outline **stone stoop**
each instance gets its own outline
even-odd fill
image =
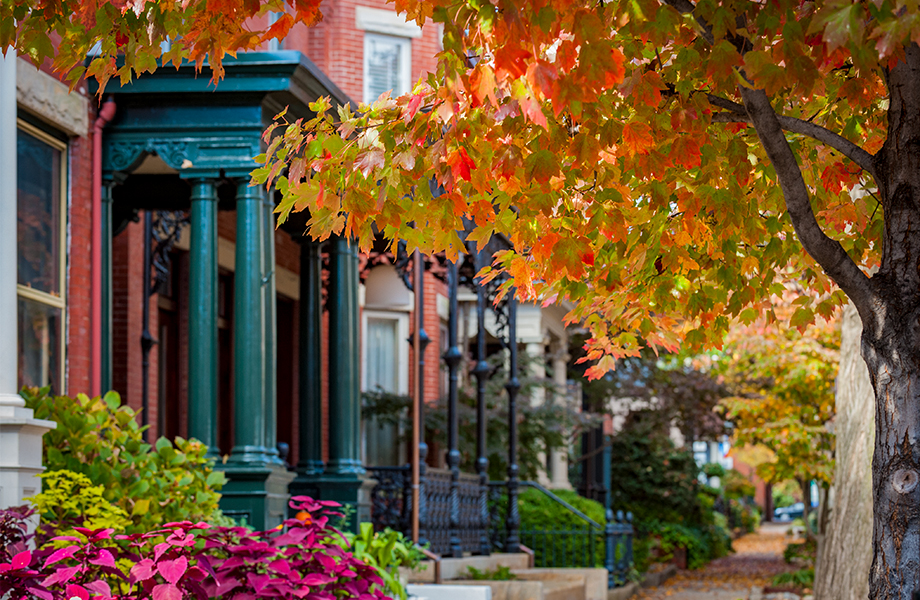
[[[424,563],[414,570],[400,573],[415,585],[410,586],[412,594],[431,600],[453,600],[458,590],[468,590],[463,598],[483,598],[478,590],[484,587],[490,591],[489,600],[608,600],[606,570],[601,568],[528,568],[528,556],[521,554],[498,554],[487,557],[473,556],[460,559],[445,559],[441,561],[442,585],[434,585],[434,569],[431,563]],[[494,570],[500,566],[509,567],[517,579],[507,581],[489,581],[462,579],[470,566],[482,571]]]

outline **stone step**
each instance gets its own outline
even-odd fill
[[[567,580],[550,580],[548,581],[543,581],[543,600],[585,600],[585,586],[583,581]]]

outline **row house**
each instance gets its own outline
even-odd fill
[[[443,266],[423,273],[423,326],[430,340],[423,357],[415,357],[409,338],[415,327],[416,296],[394,251],[384,245],[365,255],[343,237],[318,243],[305,236],[302,215],[279,228],[274,215],[275,194],[248,184],[264,129],[285,106],[293,118],[312,116],[308,104],[324,95],[341,104],[373,100],[384,92],[402,93],[434,66],[441,39],[437,28],[409,24],[381,1],[331,0],[323,5],[324,21],[311,28],[296,26],[285,40],[225,61],[226,77],[215,86],[207,69],[198,74],[190,65],[160,70],[121,87],[111,82],[100,99],[93,81],[71,92],[51,74],[9,54],[0,64],[0,245],[0,313],[11,318],[0,319],[0,444],[17,451],[1,453],[0,505],[13,505],[36,490],[34,475],[41,470],[37,440],[50,423],[33,420],[16,393],[21,386],[51,386],[58,394],[101,393],[113,388],[142,415],[151,439],[180,436],[202,439],[230,478],[221,503],[226,512],[259,527],[273,526],[284,517],[286,496],[292,491],[355,504],[362,519],[368,518],[371,480],[365,467],[401,465],[410,457],[397,429],[361,421],[361,391],[379,389],[401,395],[413,394],[413,365],[423,364],[424,402],[434,403],[450,385],[441,358],[448,349],[451,303]],[[534,374],[566,383],[567,337],[561,307],[520,306],[517,345],[538,358]],[[546,458],[542,484],[568,488],[566,453],[563,449]],[[473,288],[455,293],[458,306],[474,306],[478,300]],[[442,447],[427,458],[432,468],[446,465]],[[495,337],[494,319],[482,325]],[[471,359],[474,342],[462,350]]]

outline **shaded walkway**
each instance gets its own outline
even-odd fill
[[[786,545],[794,538],[784,535],[788,525],[782,526],[767,524],[756,533],[745,535],[732,543],[736,553],[714,561],[702,569],[695,571],[682,571],[658,588],[640,591],[635,598],[642,600],[748,600],[751,587],[767,585],[773,576],[792,569],[783,560],[782,555]]]

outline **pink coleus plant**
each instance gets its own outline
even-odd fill
[[[379,600],[390,598],[383,593],[383,583],[374,569],[343,549],[341,533],[329,526],[328,517],[339,504],[295,496],[291,503],[299,518],[286,520],[282,528],[257,533],[243,527],[212,527],[205,523],[180,522],[167,524],[160,530],[128,536],[113,535],[113,530],[75,529],[81,537],[57,537],[57,549],[21,550],[4,562],[0,556],[0,596],[15,600],[34,598],[41,600],[205,600],[212,598],[231,600],[251,600],[275,598],[295,598],[305,600]]]

